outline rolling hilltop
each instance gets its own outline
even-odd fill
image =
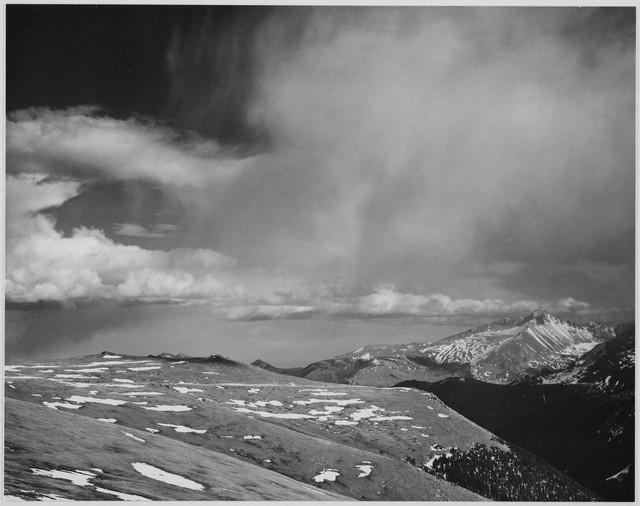
[[[350,353],[314,363],[302,368],[279,369],[259,360],[253,364],[272,371],[316,380],[365,385],[388,386],[403,380],[435,381],[449,377],[469,377],[493,383],[507,383],[526,374],[562,369],[570,364],[578,357],[602,342],[614,336],[614,329],[611,325],[591,323],[587,325],[577,325],[543,311],[537,311],[527,316],[519,318],[507,318],[431,343],[421,343],[367,346]]]
[[[511,446],[450,408],[433,394],[410,388],[383,388],[331,384],[284,376],[219,357],[195,358],[164,355],[142,357],[106,354],[35,364],[18,364],[5,366],[5,494],[13,498],[105,500],[122,499],[202,500],[267,499],[324,500],[341,499],[390,500],[591,500],[597,497],[545,462]],[[456,470],[468,469],[469,479],[463,483],[456,477]],[[492,484],[480,494],[478,483]],[[519,487],[513,487],[513,476],[519,476]]]

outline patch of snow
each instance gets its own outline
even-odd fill
[[[279,407],[283,406],[282,402],[276,400],[262,401],[248,402],[248,403],[243,400],[231,399],[227,404],[250,407],[250,408],[272,406]]]
[[[67,498],[53,493],[47,493],[49,494],[44,494],[37,496],[37,500],[40,501],[69,501],[71,500]]]
[[[326,416],[335,413],[343,411],[345,409],[344,407],[336,406],[325,406],[324,410],[311,410],[310,409],[309,414],[314,415]]]
[[[171,424],[163,423],[157,423],[157,425],[168,427],[173,427],[176,432],[183,433],[194,433],[203,434],[207,432],[207,429],[195,429],[188,427],[180,425]]]
[[[98,367],[106,365],[115,365],[134,364],[147,363],[151,363],[154,361],[146,360],[123,360],[125,361],[119,360],[115,360],[111,361],[93,362],[87,364],[79,365],[79,367],[92,367],[96,366]],[[125,372],[123,371],[116,371],[119,372]]]
[[[406,420],[413,420],[413,418],[408,416],[400,415],[395,415],[391,416],[378,416],[370,418],[369,419],[369,420],[374,421],[385,421]]]
[[[144,409],[148,410],[157,411],[163,411],[174,412],[189,411],[193,409],[187,406],[181,405],[158,405],[151,407],[145,407]]]
[[[150,403],[147,401],[139,401],[137,402],[132,402],[132,404],[139,405],[146,405]]]
[[[134,383],[134,381],[130,379],[118,378],[114,379],[113,380],[113,381],[123,383]]]
[[[242,439],[247,440],[258,440],[262,439],[262,437],[258,435],[246,435],[242,437],[244,438]]]
[[[82,403],[94,403],[112,405],[117,406],[121,405],[126,404],[127,401],[118,400],[105,398],[106,399],[91,397],[87,397],[75,395],[65,399],[68,401]]]
[[[629,473],[630,469],[630,465],[628,465],[617,473],[605,479],[607,480],[604,481],[613,480],[620,481]]]
[[[97,368],[93,368],[71,369],[67,369],[63,370],[66,372],[77,373],[92,373],[99,372],[97,373],[103,372],[109,370],[107,367],[98,367]],[[40,371],[43,372],[45,371]],[[60,375],[55,375],[58,376]]]
[[[320,483],[326,481],[330,481],[335,482],[336,478],[341,474],[335,469],[324,469],[317,475],[313,478],[316,483]]]
[[[208,371],[204,371],[203,374],[212,375],[220,375],[220,373],[218,372]]]
[[[441,413],[438,413],[438,417],[443,418],[449,418],[449,415]]]
[[[104,471],[100,468],[93,467],[89,469],[91,469],[91,470],[96,472],[100,474],[104,473]]]
[[[99,385],[102,387],[124,388],[129,389],[134,389],[143,388],[147,385],[142,384],[124,383],[100,383]],[[118,379],[114,379],[114,381],[118,381]]]
[[[151,499],[141,496],[130,494],[128,494],[100,487],[96,487],[96,491],[104,494],[116,496],[118,499],[125,501],[150,501]]]
[[[174,386],[173,389],[183,394],[191,392],[203,392],[203,390],[201,389],[192,388],[184,387],[178,387]]]
[[[400,428],[401,431],[407,432],[409,430],[406,428]]]
[[[369,464],[364,464],[360,465],[356,465],[356,468],[362,472],[358,475],[358,478],[362,478],[366,477],[370,475],[373,469],[373,465]]]
[[[144,439],[140,438],[129,432],[124,432],[123,430],[123,434],[124,434],[128,437],[140,442],[144,443],[146,442]]]
[[[73,471],[47,470],[35,468],[31,468],[31,472],[35,475],[48,477],[56,479],[60,479],[68,481],[77,486],[87,486],[91,485],[90,480],[96,476],[94,473],[87,472]]]
[[[292,413],[276,413],[264,411],[260,411],[248,409],[249,408],[240,407],[238,408],[231,408],[236,411],[242,413],[251,413],[256,414],[264,418],[269,418],[292,419],[304,419],[315,418],[312,416],[304,414]]]
[[[204,486],[201,484],[176,474],[170,473],[149,464],[140,462],[135,462],[131,464],[136,471],[146,477],[159,481],[180,487],[198,491],[204,490]]]
[[[42,395],[40,394],[31,394],[31,396],[36,397],[42,397]]]
[[[256,393],[260,392],[260,389],[258,388],[250,388],[249,390],[248,388],[248,393]]]
[[[87,376],[80,374],[56,374],[55,376],[56,378],[75,379],[98,379],[98,377],[96,376]]]
[[[139,367],[129,367],[128,370],[133,371],[141,371],[152,370],[161,369],[161,366],[143,366]]]
[[[370,408],[365,408],[359,409],[350,414],[350,418],[357,421],[364,419],[373,417],[377,415],[376,411],[380,411],[380,410],[384,411],[385,410],[374,405],[370,405]]]
[[[142,391],[144,392],[137,391],[139,392],[129,392],[121,394],[119,395],[126,395],[127,397],[146,396],[153,396],[164,395],[163,393],[159,392],[148,392]]]
[[[269,459],[264,459],[263,462],[267,463],[271,463],[272,461]]]
[[[176,362],[172,362],[173,365],[177,365],[184,364],[187,362],[185,361],[178,361]]]
[[[344,392],[333,392],[325,391],[323,392],[316,392],[312,395],[321,396],[343,396],[348,394]]]
[[[307,405],[317,403],[334,403],[341,406],[345,406],[353,404],[360,404],[365,402],[359,399],[317,399],[313,398],[308,400],[303,400],[293,401],[294,404],[303,405]]]
[[[106,353],[102,355],[103,360],[104,359],[111,358],[116,359],[120,359],[124,357],[114,354],[112,354]]]
[[[116,423],[117,421],[117,419],[113,418],[97,418],[98,421],[101,421],[107,423]]]
[[[430,460],[425,463],[425,466],[429,469],[433,469],[433,465],[435,461],[439,459],[441,456],[439,453],[438,455],[434,455]]]
[[[157,429],[151,428],[146,427],[148,428],[145,428],[145,430],[151,433],[156,433],[161,432]]]
[[[27,367],[23,365],[5,365],[4,368],[5,371],[14,372],[19,372],[19,369],[22,368]]]
[[[78,409],[82,407],[81,405],[63,402],[50,402],[44,401],[43,403],[46,407],[54,409],[58,410],[56,408],[61,407],[71,409]]]
[[[334,423],[336,425],[343,426],[354,425],[358,425],[358,423],[357,421],[345,420],[335,420]]]

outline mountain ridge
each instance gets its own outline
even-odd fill
[[[505,318],[447,337],[435,342],[364,346],[354,351],[316,362],[303,367],[287,368],[278,368],[259,360],[252,363],[276,372],[326,381],[383,386],[393,384],[404,379],[435,381],[451,376],[470,377],[496,383],[507,383],[529,372],[541,369],[558,370],[567,366],[580,355],[615,335],[613,325],[592,322],[582,325],[561,319],[546,311],[539,310],[518,318]]]

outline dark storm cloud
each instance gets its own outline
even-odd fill
[[[233,294],[223,312],[230,319],[302,317],[312,314],[498,314],[543,306],[566,312],[589,312],[601,307],[632,305],[633,271],[634,189],[635,35],[633,9],[517,8],[197,9],[203,16],[180,19],[165,50],[171,86],[166,110],[179,124],[226,140],[222,143],[139,119],[121,120],[98,116],[91,110],[68,112],[45,110],[20,112],[8,129],[8,163],[20,165],[14,171],[55,173],[71,165],[77,178],[85,167],[110,180],[135,177],[162,183],[185,211],[180,239],[233,259],[235,272],[216,272],[216,283],[192,289],[200,271],[166,279],[165,258],[147,250],[126,250],[93,234],[107,251],[153,261],[154,274],[119,273],[137,286],[127,296],[213,296]],[[118,217],[113,224],[126,232],[152,230],[147,224]],[[102,290],[100,265],[76,259],[89,270],[95,291]],[[65,252],[76,243],[53,236],[50,226],[46,231]],[[60,206],[78,190],[71,188],[54,202]],[[56,294],[73,293],[73,287],[56,285]]]
[[[229,51],[226,60],[213,50],[229,46],[243,30],[231,31],[225,45],[209,35],[208,23],[191,34],[191,44],[173,45],[170,58],[218,73],[226,65],[248,70],[239,81],[246,93],[247,117],[256,129],[268,132],[272,153],[254,170],[242,173],[222,196],[205,207],[204,215],[217,216],[216,245],[245,261],[269,265],[286,264],[325,280],[333,274],[356,291],[391,282],[401,291],[481,297],[588,297],[602,304],[613,288],[628,302],[634,279],[616,273],[633,271],[634,193],[634,75],[635,17],[633,9],[524,8],[444,8],[316,9],[279,9],[269,12],[236,52]],[[195,63],[189,52],[196,42],[206,48],[209,39],[209,57]],[[255,76],[251,88],[244,87],[246,74]],[[220,102],[215,89],[211,110]]]

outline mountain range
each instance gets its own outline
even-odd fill
[[[305,367],[284,369],[274,367],[259,359],[252,364],[272,371],[315,380],[365,385],[388,386],[403,380],[435,381],[449,377],[468,377],[493,383],[505,384],[528,374],[536,374],[543,371],[561,370],[598,344],[615,336],[614,325],[593,323],[578,325],[559,318],[545,311],[536,311],[527,316],[519,318],[506,318],[448,337],[437,342],[366,346],[346,354],[313,363]]]

